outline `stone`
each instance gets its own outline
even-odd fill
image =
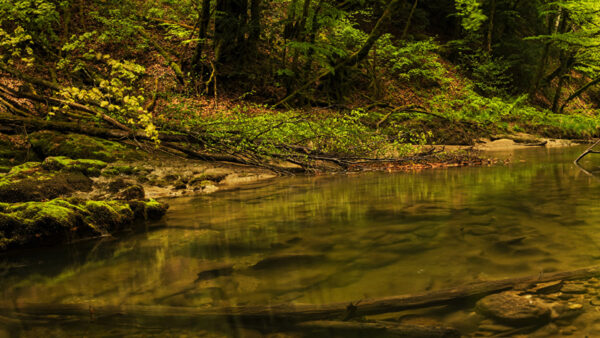
[[[65,171],[51,172],[43,168],[42,162],[28,162],[21,165],[13,167],[9,173],[0,176],[0,202],[20,202],[49,200],[61,196],[68,195],[76,191],[91,191],[93,182],[90,178],[80,171]]]
[[[558,296],[559,299],[566,300],[573,298],[574,296],[573,294],[565,293],[560,293]]]
[[[155,219],[160,218],[166,211],[167,206],[153,200],[136,202],[145,212],[136,212],[129,202],[119,201],[85,201],[73,198],[68,200],[62,199],[56,199],[44,202],[33,202],[6,204],[0,203],[0,252],[11,249],[61,244],[80,239],[98,237],[129,229],[137,219],[144,217]]]
[[[444,320],[446,324],[458,330],[463,333],[472,332],[476,331],[484,317],[476,312],[472,311],[456,311],[449,314]]]
[[[478,301],[476,307],[477,311],[486,316],[508,325],[520,325],[539,324],[550,320],[550,308],[539,301],[529,296],[523,296],[513,290],[487,296]]]
[[[125,188],[131,185],[131,184],[127,182],[122,178],[118,178],[114,180],[113,180],[108,183],[107,190],[112,193],[116,193]]]
[[[559,320],[573,318],[583,313],[583,305],[576,303],[570,303],[566,304],[562,303],[556,303],[551,305],[551,316],[552,320]]]
[[[568,326],[561,329],[560,332],[563,335],[573,335],[577,330],[577,328],[576,327],[571,325],[572,326]]]
[[[39,131],[29,135],[30,142],[35,152],[44,156],[67,156],[74,159],[94,159],[106,162],[113,162],[119,159],[125,159],[129,160],[141,158],[141,152],[137,151],[130,147],[120,143],[80,134],[70,133],[65,134],[51,131]]]
[[[143,187],[139,185],[132,185],[128,187],[127,187],[119,192],[117,196],[117,199],[124,200],[141,200],[145,198],[145,192]]]
[[[496,333],[508,332],[509,331],[514,330],[514,327],[504,325],[496,324],[483,324],[479,326],[479,330],[482,331],[486,331]]]
[[[587,288],[583,284],[579,284],[569,283],[570,284],[566,284],[561,288],[561,292],[571,294],[582,294],[587,292]]]
[[[305,254],[287,254],[283,255],[280,255],[268,257],[261,260],[251,267],[254,269],[259,270],[266,269],[276,267],[292,267],[300,265],[304,265],[313,263],[323,258],[323,255]]]
[[[223,263],[219,263],[217,264],[204,266],[201,271],[197,274],[197,278],[195,282],[206,280],[214,279],[223,276],[228,276],[232,274],[234,270],[233,264]]]

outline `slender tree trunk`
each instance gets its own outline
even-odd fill
[[[580,96],[586,91],[593,86],[599,83],[600,83],[600,77],[597,78],[589,82],[571,95],[565,100],[561,106],[560,111],[560,113],[562,113],[567,104],[574,99]]]
[[[552,106],[552,112],[557,113],[558,113],[558,108],[560,97],[562,93],[562,90],[564,86],[567,76],[562,72],[560,72],[564,74],[560,76],[558,82],[557,87],[555,91]]]
[[[492,0],[490,13],[488,29],[487,36],[487,51],[491,56],[492,48],[492,39],[493,35],[494,21],[496,9],[496,0]]]
[[[248,40],[251,46],[251,48],[255,49],[256,45],[260,38],[261,30],[260,18],[261,12],[261,0],[251,0],[250,7],[249,37]]]
[[[546,66],[547,66],[549,54],[551,43],[549,42],[545,42],[542,57],[538,65],[535,77],[530,89],[529,94],[531,98],[538,90],[542,80]],[[547,20],[547,35],[552,34],[553,28],[553,17],[548,13]]]
[[[247,13],[248,7],[248,0],[217,0],[216,8],[217,12],[215,20],[214,48],[215,52],[215,62],[225,62],[232,61],[239,62],[244,60],[238,56],[244,54],[245,37],[245,33],[248,17]]]
[[[404,28],[403,32],[401,36],[401,40],[405,40],[408,33],[414,13],[418,4],[418,0],[415,0],[412,6],[408,16],[407,21]]]
[[[271,107],[274,108],[283,105],[303,91],[309,88],[310,86],[326,77],[339,72],[343,67],[354,66],[367,57],[369,52],[377,40],[380,38],[384,31],[385,26],[389,24],[392,14],[397,10],[400,0],[390,0],[382,15],[378,20],[375,26],[370,33],[367,39],[359,50],[337,64],[333,68],[322,72],[310,81],[308,81]]]
[[[210,18],[211,0],[202,0],[202,7],[199,20],[199,33],[198,38],[199,40],[196,46],[192,61],[192,66],[197,72],[200,68],[200,60],[202,56],[203,48],[206,42],[205,40],[207,36],[208,29]]]

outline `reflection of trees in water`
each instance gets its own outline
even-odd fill
[[[10,268],[12,272],[0,281],[6,298],[18,294],[34,297],[36,293],[45,288],[48,297],[91,297],[107,302],[146,303],[158,299],[169,304],[197,306],[211,304],[215,294],[224,301],[251,302],[275,296],[282,301],[312,297],[329,292],[335,297],[369,291],[386,293],[394,287],[433,288],[486,274],[521,274],[534,270],[572,262],[576,256],[594,244],[588,237],[590,229],[580,226],[588,219],[600,219],[600,208],[589,200],[597,186],[570,164],[533,161],[501,167],[447,169],[422,172],[418,174],[369,174],[358,177],[348,177],[287,179],[270,186],[180,202],[173,200],[175,215],[169,216],[169,228],[130,237],[119,241],[91,242],[74,249],[59,249],[38,265],[39,253],[21,260],[25,268]],[[255,272],[247,268],[264,257],[289,253],[325,254],[325,258],[315,266]],[[224,261],[234,264],[236,269],[232,275],[194,285],[194,281],[205,264]],[[14,264],[20,260],[9,258],[6,264]],[[386,279],[395,280],[395,285],[387,285]],[[560,253],[566,257],[552,257]]]

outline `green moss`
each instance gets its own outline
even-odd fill
[[[83,173],[89,176],[96,176],[100,175],[100,171],[107,166],[107,163],[99,160],[87,159],[82,159],[74,160],[64,156],[58,156],[54,157],[50,157],[46,158],[42,164],[42,167],[47,170],[52,171],[64,170],[67,171],[78,171]]]
[[[0,173],[8,173],[11,169],[11,167],[7,166],[0,166]]]
[[[107,162],[113,162],[119,159],[140,159],[142,154],[120,143],[79,134],[64,134],[48,131],[40,131],[30,135],[30,141],[35,151],[45,157],[52,156],[66,156],[71,158],[84,159],[95,159]]]
[[[16,202],[39,201],[55,198],[62,195],[69,194],[75,191],[90,191],[93,183],[85,174],[79,171],[61,171],[57,172],[45,170],[40,162],[28,162],[12,168],[8,174],[0,176],[0,202]]]
[[[15,248],[42,245],[50,245],[68,242],[77,239],[95,237],[129,229],[137,219],[155,219],[161,217],[166,211],[167,206],[154,200],[130,202],[118,201],[84,201],[76,199],[56,199],[46,202],[30,202],[10,204],[0,202],[0,251]]]
[[[43,169],[40,162],[27,162],[20,165],[12,167],[8,174],[14,177],[18,175],[28,175],[41,170]]]

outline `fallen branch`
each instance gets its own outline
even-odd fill
[[[597,151],[593,150],[599,143],[600,145],[600,138],[599,140],[595,142],[592,146],[588,147],[578,158],[574,160],[574,164],[581,170],[586,174],[590,176],[595,177],[592,173],[582,167],[579,163],[580,160],[589,154],[594,153],[600,153],[600,151]]]
[[[58,106],[67,106],[72,109],[80,111],[94,115],[99,115],[103,120],[116,127],[122,130],[131,131],[131,129],[113,118],[101,112],[95,110],[85,105],[73,102],[69,102],[61,99],[51,97],[47,97],[38,95],[31,93],[20,93],[13,90],[7,87],[0,87],[3,92],[7,93],[17,98],[22,98],[31,100],[49,105]]]
[[[353,336],[357,335],[362,336],[377,335],[375,336],[412,337],[460,337],[460,333],[457,329],[442,326],[424,325],[406,325],[383,321],[367,322],[331,321],[308,321],[310,322],[299,323],[296,327],[305,331],[309,331],[313,333],[327,333],[333,336],[338,336],[342,337],[350,334]]]
[[[0,306],[0,312],[14,312],[32,315],[48,315],[90,317],[91,312],[97,317],[113,317],[152,320],[161,320],[170,319],[166,322],[171,324],[173,320],[190,321],[220,319],[233,319],[249,325],[264,324],[279,326],[293,325],[302,322],[321,320],[347,320],[353,318],[454,303],[458,300],[479,297],[525,285],[530,286],[551,281],[583,279],[600,276],[600,265],[576,270],[491,281],[478,282],[430,292],[365,300],[352,303],[348,302],[320,305],[298,304],[283,304],[267,306],[245,306],[204,309],[189,307],[149,306],[138,305],[104,306],[94,306],[92,310],[88,304],[4,304]]]

